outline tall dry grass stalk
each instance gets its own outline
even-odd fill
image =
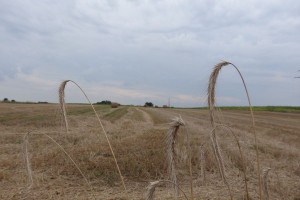
[[[65,87],[68,82],[71,82],[75,84],[81,91],[84,95],[87,100],[91,106],[94,112],[102,130],[103,131],[109,146],[111,152],[115,162],[118,172],[120,176],[121,181],[124,188],[124,190],[126,190],[126,186],[124,182],[124,179],[121,172],[116,158],[107,134],[101,121],[99,116],[90,100],[82,88],[75,82],[71,80],[66,80],[62,82],[59,88],[59,97],[60,105],[64,120],[65,122],[67,132],[68,130],[68,126],[66,114],[65,103],[64,96],[65,98]],[[101,139],[100,134],[99,132],[98,138]]]
[[[178,185],[178,184],[175,183],[171,181],[167,180],[158,180],[160,181],[149,182],[151,183],[147,186],[146,199],[147,200],[154,200],[154,195],[156,187],[159,186],[160,183],[169,183],[175,185],[173,186],[179,189],[177,190],[180,190],[183,194],[185,199],[188,200],[188,198],[184,192]]]
[[[262,182],[264,197],[265,200],[269,200],[269,195],[267,183],[267,176],[269,172],[271,169],[272,168],[266,168],[262,170]]]
[[[32,173],[31,166],[29,158],[28,146],[29,142],[28,141],[29,133],[27,133],[27,135],[26,133],[24,137],[23,148],[23,156],[26,170],[28,178],[28,182],[29,184],[28,189],[30,189],[32,187],[33,183]]]
[[[258,178],[259,192],[260,200],[262,200],[262,186],[260,177],[260,161],[259,157],[258,144],[256,135],[255,126],[254,116],[250,99],[248,91],[243,77],[241,73],[237,67],[233,64],[229,62],[225,61],[218,63],[214,68],[210,76],[208,87],[208,104],[211,124],[214,130],[215,126],[214,112],[215,100],[215,89],[218,76],[220,71],[224,66],[231,65],[236,69],[243,83],[248,100],[251,115],[252,121],[252,129],[254,137],[256,147],[257,167]],[[225,180],[224,165],[221,156],[218,144],[216,140],[215,132],[214,132],[210,135],[212,135],[211,140],[214,151],[214,154],[216,158],[219,168],[220,173],[223,180]]]
[[[225,171],[225,169],[221,154],[218,143],[216,139],[215,130],[215,120],[214,115],[215,95],[215,88],[218,75],[221,68],[221,67],[230,64],[227,62],[224,62],[217,64],[214,68],[210,76],[208,88],[208,104],[210,116],[210,121],[213,128],[212,134],[210,134],[210,137],[213,149],[214,154],[218,164],[218,168],[222,179],[225,183],[226,182]]]
[[[205,161],[205,157],[204,152],[202,146],[199,148],[199,157],[201,170],[200,174],[202,179],[203,184],[205,184],[205,178],[206,180],[205,175],[205,168],[206,166]]]
[[[189,134],[185,123],[180,116],[173,119],[174,120],[170,123],[170,127],[169,130],[167,134],[167,142],[166,140],[167,146],[168,168],[171,181],[175,184],[173,184],[176,196],[177,198],[178,192],[178,187],[176,187],[177,182],[176,169],[176,157],[175,147],[177,135],[180,126],[184,126],[185,132],[186,132],[188,149],[190,177],[191,195],[191,199],[193,200],[193,182],[192,175],[191,156],[191,150],[190,145]]]
[[[247,200],[251,199],[249,197],[248,185],[247,182],[246,168],[244,158],[240,144],[238,139],[236,135],[231,128],[231,127],[228,126],[223,124],[219,124],[217,125],[216,125],[214,129],[211,132],[212,135],[214,131],[219,127],[224,127],[228,129],[230,134],[232,135],[238,147],[241,160],[243,172],[244,181],[245,185],[245,193]],[[229,185],[227,181],[226,182],[227,186],[230,192],[231,193]],[[232,196],[231,197],[232,199]]]
[[[191,200],[195,199],[194,198],[193,189],[193,182],[192,167],[192,154],[190,140],[189,132],[187,128],[186,123],[184,123],[184,126],[183,124],[186,133],[188,150],[189,164],[190,180],[190,186],[191,196]],[[182,118],[181,120],[183,121]],[[181,116],[180,117],[181,119]]]

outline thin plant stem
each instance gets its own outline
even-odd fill
[[[28,144],[29,144],[28,140],[29,136],[29,131],[26,135],[25,133],[23,147],[23,154],[25,166],[28,178],[29,185],[28,188],[29,189],[32,187],[33,183],[32,173],[29,157]]]
[[[240,71],[234,64],[230,63],[238,72],[242,80],[247,96],[250,110],[252,122],[252,128],[255,141],[256,148],[257,166],[258,177],[259,187],[259,195],[261,200],[262,198],[262,185],[260,177],[261,177],[260,162],[258,147],[258,143],[256,133],[255,127],[255,123],[253,111],[251,102],[247,88],[243,77]]]
[[[35,133],[39,135],[43,135],[45,136],[49,139],[56,145],[60,148],[63,153],[69,158],[75,167],[79,172],[84,179],[87,184],[91,190],[92,191],[94,191],[94,189],[91,184],[86,177],[79,167],[76,163],[72,158],[59,143],[51,137],[45,133]],[[94,199],[96,199],[96,198],[93,192],[92,194]]]
[[[187,141],[188,149],[189,159],[189,163],[190,179],[190,184],[191,196],[191,200],[193,200],[194,199],[193,186],[192,168],[192,162],[191,147],[189,135],[188,128],[187,130],[186,124],[184,124],[184,128],[186,133]]]
[[[219,73],[222,68],[223,67],[227,65],[232,65],[237,71],[243,83],[244,88],[247,96],[249,106],[252,122],[252,130],[254,137],[256,147],[257,169],[258,176],[259,194],[260,200],[262,200],[262,188],[260,166],[260,161],[258,147],[258,142],[256,134],[254,116],[252,107],[248,91],[243,77],[241,73],[237,67],[233,64],[229,62],[225,61],[218,63],[214,68],[213,72],[211,74],[209,83],[208,88],[208,103],[210,115],[211,123],[213,128],[215,127],[214,122],[214,115],[215,93],[215,89],[217,78]],[[219,170],[223,179],[224,179],[224,166],[219,153],[220,153],[217,142],[215,138],[215,134],[214,131],[211,138],[215,156],[217,160],[219,166]]]
[[[243,172],[245,187],[245,191],[247,199],[248,200],[249,200],[249,196],[247,180],[246,169],[245,165],[244,158],[240,144],[238,139],[237,138],[237,137],[233,131],[228,125],[223,124],[220,124],[216,125],[214,129],[215,129],[219,127],[223,127],[227,128],[233,137],[235,141],[237,144],[239,151],[242,163]],[[212,129],[211,134],[213,131]]]
[[[94,112],[103,131],[108,144],[111,152],[113,156],[120,178],[125,191],[126,191],[126,186],[124,182],[124,179],[120,170],[119,166],[117,162],[117,160],[108,137],[107,132],[106,132],[102,123],[99,116],[90,100],[82,88],[75,82],[71,80],[67,80],[63,82],[62,85],[67,82],[71,82],[75,84],[81,91],[84,95],[91,106]],[[100,140],[100,135],[98,135],[98,136]]]

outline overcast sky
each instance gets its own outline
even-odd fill
[[[83,0],[0,0],[0,99],[7,98],[19,101],[41,101],[58,102],[57,90],[61,81],[70,79],[78,83],[87,93],[94,103],[106,99],[124,104],[144,104],[147,100],[161,106],[168,103],[169,97],[173,106],[205,106],[207,81],[213,66],[223,60],[230,61],[239,67],[244,76],[253,105],[283,105],[300,106],[300,79],[293,78],[300,75],[300,23],[300,1],[288,0],[274,0],[266,1],[250,0],[240,1],[224,0],[220,1],[208,0],[199,1],[189,0],[150,0],[146,1]],[[217,105],[246,105],[247,101],[240,78],[234,69],[229,66],[222,69],[217,86]],[[66,89],[66,102],[86,102],[76,87],[69,83]]]

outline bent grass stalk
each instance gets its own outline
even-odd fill
[[[185,199],[188,200],[189,200],[187,196],[184,192],[179,186],[179,185],[169,180],[157,180],[159,181],[149,182],[151,183],[147,186],[146,199],[147,200],[154,200],[154,195],[156,187],[161,183],[170,183],[174,185],[179,190],[183,193]]]
[[[51,137],[48,135],[44,133],[41,133],[48,138],[60,148],[71,161],[80,173],[88,185],[93,192],[94,190],[94,189],[91,184],[83,173],[80,169],[79,167],[69,154],[64,150],[64,148]],[[92,194],[94,198],[95,200],[96,198],[93,193]]]
[[[84,179],[87,184],[92,191],[94,191],[94,189],[91,184],[81,170],[74,160],[72,158],[58,142],[51,137],[45,133],[36,133],[39,135],[43,135],[50,139],[54,144],[58,146],[61,150],[71,161],[75,167],[79,172]],[[27,167],[26,168],[28,176],[28,179],[32,181],[32,173],[30,166],[30,162],[28,158],[28,147],[27,147],[29,142],[28,141],[29,133],[27,133],[24,138],[24,147],[23,151],[24,153],[25,163]],[[93,192],[92,194],[94,199],[96,199],[96,198]],[[34,182],[31,182],[30,188],[33,183]]]
[[[210,135],[211,142],[213,147],[213,151],[218,164],[218,168],[222,179],[225,183],[226,181],[226,180],[224,168],[224,164],[222,159],[220,149],[219,151],[219,146],[216,139],[215,132],[215,121],[214,114],[215,94],[215,87],[218,74],[222,66],[226,64],[227,66],[227,61],[226,63],[222,63],[222,65],[220,65],[220,63],[215,66],[210,76],[208,88],[208,102],[210,117],[211,124],[213,128],[213,132]]]
[[[258,143],[256,135],[255,126],[254,116],[252,107],[248,91],[243,77],[241,73],[237,67],[233,64],[229,62],[225,61],[218,63],[214,68],[210,76],[208,87],[208,102],[210,117],[211,124],[214,129],[215,125],[214,115],[215,95],[215,89],[217,78],[222,67],[229,65],[232,65],[237,71],[243,83],[244,87],[247,97],[251,115],[252,123],[252,129],[254,137],[256,147],[257,169],[258,176],[259,194],[260,200],[262,200],[262,188],[260,167],[260,163],[258,147]],[[225,180],[224,171],[224,166],[216,140],[214,131],[213,131],[211,139],[214,150],[214,153],[218,163],[219,167],[219,169],[222,179]]]
[[[170,175],[170,180],[176,184],[177,184],[176,168],[175,161],[176,159],[175,146],[177,135],[178,130],[181,125],[184,125],[184,123],[181,118],[177,117],[173,119],[174,120],[170,123],[170,127],[169,130],[167,134],[167,138],[166,143],[167,149],[168,167],[168,168]],[[176,185],[174,185],[173,184],[176,195],[176,196],[178,195],[178,191]]]
[[[123,177],[118,164],[111,144],[108,138],[108,136],[101,121],[99,116],[90,100],[82,88],[75,82],[71,80],[66,80],[62,82],[59,88],[59,99],[62,112],[64,119],[67,132],[68,132],[68,124],[66,114],[65,104],[64,95],[65,97],[64,90],[67,83],[67,82],[71,82],[75,84],[81,91],[84,95],[91,106],[101,127],[103,131],[107,141],[115,163],[123,185],[125,192],[126,190],[126,185],[125,185]],[[98,135],[97,135],[100,140],[100,134]]]
[[[193,191],[193,180],[192,175],[191,148],[190,144],[189,133],[185,123],[180,116],[173,119],[174,120],[170,123],[170,127],[167,136],[167,153],[168,161],[169,167],[168,165],[171,181],[177,184],[176,167],[175,162],[176,158],[175,147],[176,140],[178,131],[180,126],[184,126],[185,134],[186,132],[188,150],[190,178],[190,180],[191,200],[195,199],[194,198]],[[176,196],[178,195],[178,191],[176,185],[174,185]]]
[[[191,149],[190,144],[189,133],[185,123],[182,119],[180,115],[180,117],[176,117],[171,123],[167,136],[167,153],[168,161],[169,167],[168,165],[171,181],[177,184],[176,167],[175,162],[176,158],[175,147],[176,140],[178,131],[180,126],[184,126],[185,131],[186,133],[188,150],[190,178],[190,180],[191,200],[195,199],[194,198],[193,191],[193,183],[192,172],[191,153]],[[178,189],[175,184],[174,187],[177,198],[178,192],[177,188]]]
[[[67,133],[69,131],[69,127],[67,119],[65,104],[65,92],[64,92],[67,82],[71,80],[66,80],[64,81],[60,84],[59,91],[59,98],[60,106],[62,113],[63,119],[66,129]]]

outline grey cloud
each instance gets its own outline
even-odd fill
[[[128,90],[139,91],[143,90],[155,96],[151,91],[157,91],[157,101],[162,101],[170,96],[175,96],[179,99],[189,99],[188,105],[195,105],[195,99],[206,94],[205,89],[211,67],[221,60],[228,60],[240,67],[247,81],[256,105],[269,104],[283,104],[296,105],[299,99],[296,89],[288,91],[289,100],[283,98],[279,95],[291,87],[292,82],[285,78],[281,83],[275,81],[276,77],[286,77],[286,73],[295,71],[299,63],[300,39],[298,35],[300,31],[300,3],[293,1],[283,1],[279,0],[270,2],[252,1],[237,2],[233,1],[115,1],[108,0],[104,1],[83,0],[71,1],[28,1],[1,1],[0,6],[0,67],[1,71],[0,82],[6,84],[5,76],[13,78],[17,68],[21,66],[23,73],[32,74],[46,80],[59,82],[64,79],[73,79],[86,84],[106,86],[108,82],[118,82],[123,84],[116,86],[124,91]],[[224,70],[224,78],[220,78],[219,94],[223,97],[223,102],[231,96],[235,103],[244,104],[244,95],[237,85],[240,81],[235,78],[236,74]],[[272,90],[272,85],[276,86],[279,90]],[[38,100],[37,93],[32,98]],[[136,100],[142,104],[143,99]],[[267,96],[265,90],[269,92]]]

